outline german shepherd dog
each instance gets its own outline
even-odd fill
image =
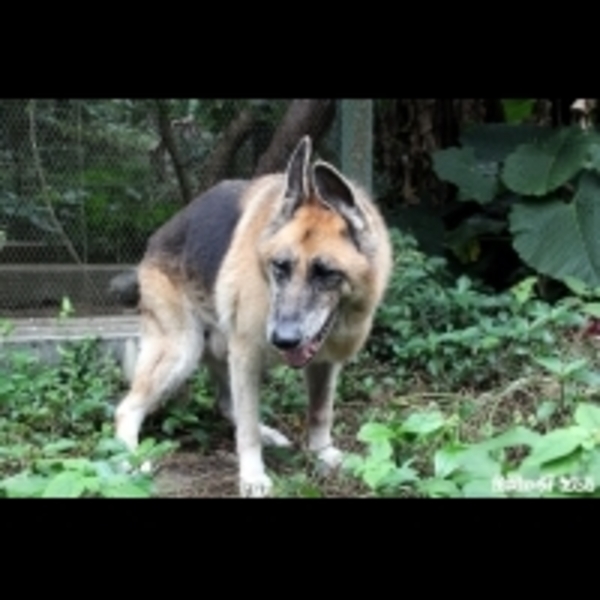
[[[259,497],[269,495],[273,483],[265,471],[261,444],[290,445],[284,434],[259,422],[259,391],[263,370],[277,357],[294,369],[303,369],[308,393],[308,449],[313,452],[326,472],[339,467],[343,454],[332,444],[333,398],[341,366],[361,348],[371,329],[373,317],[385,291],[393,260],[386,224],[368,195],[326,162],[317,161],[310,167],[311,139],[305,136],[292,153],[285,173],[261,176],[251,181],[227,180],[215,185],[175,215],[150,238],[145,255],[137,270],[142,330],[140,351],[130,390],[116,410],[116,434],[131,450],[137,446],[139,431],[145,416],[157,408],[162,400],[188,377],[201,360],[206,364],[217,389],[218,409],[235,425],[241,496]]]

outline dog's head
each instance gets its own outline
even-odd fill
[[[259,248],[264,273],[270,287],[270,307],[266,332],[268,341],[279,350],[287,364],[295,368],[302,368],[312,360],[336,326],[336,322],[349,307],[360,305],[362,291],[368,283],[370,267],[369,256],[371,240],[367,219],[357,202],[352,186],[333,166],[319,160],[309,168],[311,145],[309,137],[304,137],[291,155],[284,179],[284,188],[279,205]]]

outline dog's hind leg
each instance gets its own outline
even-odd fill
[[[162,271],[149,266],[145,270],[140,269],[140,280],[142,292],[142,324],[141,347],[129,393],[118,406],[115,413],[116,435],[132,450],[137,447],[139,432],[145,417],[158,408],[162,400],[180,386],[198,364],[203,348],[202,326],[194,315],[185,294]]]
[[[343,453],[333,445],[331,434],[333,422],[333,409],[334,397],[338,376],[342,365],[335,363],[310,363],[305,370],[305,378],[309,397],[308,420],[308,449],[315,453],[319,462],[319,469],[323,474],[327,474],[339,467],[343,459]]]

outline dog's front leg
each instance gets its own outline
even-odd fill
[[[343,453],[333,445],[331,434],[333,423],[333,403],[338,376],[342,365],[335,363],[310,363],[305,370],[305,377],[307,385],[309,398],[308,417],[308,448],[315,453],[320,463],[319,467],[322,473],[328,474],[339,467],[343,458]]]
[[[230,341],[229,364],[236,425],[236,442],[239,465],[239,473],[240,495],[244,497],[261,497],[268,496],[272,489],[272,482],[265,471],[262,455],[262,449],[259,419],[259,390],[262,364],[260,354],[256,352],[256,343],[248,343],[243,340],[234,338]]]

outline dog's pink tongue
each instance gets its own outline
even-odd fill
[[[287,364],[293,368],[300,368],[311,358],[314,352],[314,344],[308,343],[292,350],[286,351],[282,353]]]

